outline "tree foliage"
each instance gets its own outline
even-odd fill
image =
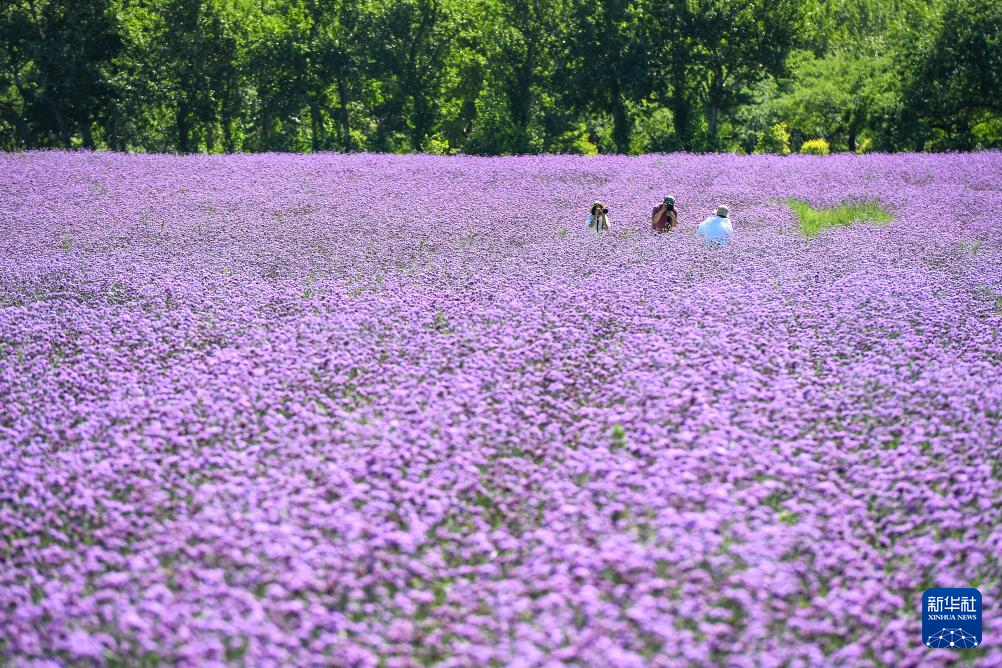
[[[5,0],[0,6],[0,149],[51,147],[190,152],[363,150],[495,154],[554,152],[737,151],[798,151],[805,141],[822,137],[834,151],[954,150],[1002,146],[1002,5],[993,0],[157,0]]]
[[[948,0],[937,28],[915,42],[913,51],[907,54],[915,73],[914,84],[905,95],[906,103],[919,119],[918,127],[926,132],[921,137],[937,147],[956,149],[976,148],[984,134],[998,128],[1002,112],[1002,4],[996,0]]]

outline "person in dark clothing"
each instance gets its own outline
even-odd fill
[[[652,214],[652,229],[658,233],[662,233],[670,231],[678,226],[678,213],[675,207],[675,198],[672,196],[666,196],[662,203],[653,209]]]

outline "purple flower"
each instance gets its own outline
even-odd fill
[[[991,215],[1002,203],[1002,155],[693,156],[499,158],[357,155],[174,156],[31,152],[0,158],[0,653],[20,666],[159,662],[192,665],[690,665],[946,665],[951,657],[922,647],[917,603],[924,587],[978,585],[985,599],[985,638],[1001,634],[999,577],[1002,417],[1002,232]],[[818,206],[877,198],[896,215],[889,226],[860,224],[804,239],[784,201],[794,196]],[[719,200],[731,203],[735,242],[707,250],[693,231]],[[682,226],[669,235],[649,235],[649,212],[669,183],[676,194]],[[616,207],[618,224],[610,236],[589,235],[581,211],[599,194]],[[987,644],[975,662],[995,666],[1001,655]]]

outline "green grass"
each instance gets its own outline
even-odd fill
[[[818,209],[813,209],[807,201],[792,198],[786,201],[798,218],[800,230],[805,237],[812,238],[830,228],[838,226],[848,226],[855,222],[868,220],[880,224],[885,224],[893,220],[893,216],[877,202],[844,203],[832,208]]]

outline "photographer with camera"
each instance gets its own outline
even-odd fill
[[[597,233],[607,232],[611,226],[608,217],[609,210],[601,201],[597,200],[591,206],[590,213],[586,221],[587,227]]]
[[[678,226],[678,213],[675,207],[675,196],[666,196],[661,204],[654,208],[652,212],[652,229],[658,233],[662,233],[670,231],[674,229]]]

